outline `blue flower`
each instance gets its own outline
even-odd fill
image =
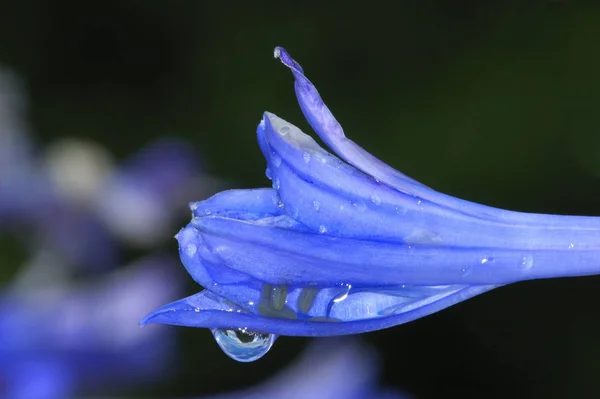
[[[522,213],[488,207],[442,194],[408,177],[377,159],[348,138],[301,68],[283,48],[275,48],[275,55],[294,73],[296,94],[302,111],[315,132],[339,157],[332,155],[296,127],[271,113],[265,113],[257,129],[259,146],[267,161],[267,174],[274,188],[226,191],[191,205],[193,216],[191,223],[178,233],[181,259],[189,273],[206,290],[165,306],[146,317],[143,321],[210,328],[221,347],[233,358],[243,361],[254,360],[266,353],[278,335],[307,336],[327,336],[355,334],[387,328],[423,317],[500,286],[524,280],[600,273],[600,218]]]
[[[77,397],[83,392],[97,392],[107,388],[113,389],[165,378],[168,374],[175,356],[175,335],[165,329],[140,329],[134,321],[154,307],[176,295],[180,288],[180,282],[173,273],[174,263],[169,257],[153,256],[99,278],[75,285],[55,282],[50,286],[7,287],[0,294],[0,398],[64,398]],[[44,266],[58,270],[62,266],[46,256]],[[42,276],[48,278],[48,270],[38,269]]]

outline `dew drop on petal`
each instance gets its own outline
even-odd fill
[[[274,153],[273,152],[271,159],[272,162],[275,167],[278,168],[281,164],[282,160],[280,156]]]
[[[381,199],[376,195],[374,195],[371,197],[371,201],[377,206],[379,206],[381,203]]]
[[[310,153],[306,152],[303,153],[303,158],[305,163],[309,163],[311,158],[311,157]]]
[[[526,255],[528,256],[524,256],[521,261],[521,265],[523,270],[528,270],[532,268],[534,263],[534,260],[532,256],[530,255]]]
[[[323,225],[320,225],[319,228],[319,233],[322,234],[326,233],[327,232],[327,228]]]
[[[280,182],[278,178],[275,178],[273,181],[272,187],[276,190],[279,190],[280,186]]]
[[[265,171],[265,174],[268,179],[271,179],[271,172],[270,168],[267,167]]]
[[[266,354],[270,349],[276,337],[272,334],[249,331],[245,329],[216,329],[212,331],[216,341],[225,354],[236,361],[243,362],[251,362],[257,360]]]
[[[196,254],[197,250],[197,248],[195,244],[188,244],[185,249],[186,255],[190,257],[194,256]]]
[[[280,135],[284,136],[287,135],[290,131],[290,127],[286,125],[284,125],[280,127],[278,131]]]
[[[362,212],[366,210],[366,204],[362,201],[356,201],[358,202],[354,202],[353,205],[356,209],[357,211]]]
[[[315,200],[314,202],[313,200],[313,205],[316,211],[318,211],[320,207],[320,202]]]

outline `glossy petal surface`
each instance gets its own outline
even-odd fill
[[[272,181],[272,189],[231,190],[192,204],[192,221],[178,233],[181,260],[193,279],[205,288],[203,292],[162,307],[145,318],[143,323],[154,322],[215,329],[242,329],[278,335],[322,336],[354,334],[386,328],[420,318],[505,284],[530,279],[595,274],[600,272],[600,220],[595,217],[529,214],[488,207],[439,193],[385,164],[346,137],[342,129],[300,67],[283,48],[276,48],[275,54],[292,72],[299,104],[310,125],[337,156],[326,151],[313,139],[288,122],[271,113],[265,113],[257,128],[258,143],[267,163],[267,175]]]

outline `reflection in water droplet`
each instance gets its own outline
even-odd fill
[[[212,331],[216,341],[225,354],[236,361],[243,362],[252,362],[262,357],[268,352],[277,336],[273,334],[254,332],[243,329],[228,330],[216,329]]]
[[[318,287],[307,287],[302,290],[298,298],[297,306],[299,311],[304,313],[308,313],[312,307],[317,296],[320,290]]]
[[[311,158],[311,157],[310,153],[306,152],[303,153],[303,158],[305,163],[309,163]]]
[[[379,206],[381,203],[381,199],[376,195],[374,195],[371,197],[371,201],[377,206]]]

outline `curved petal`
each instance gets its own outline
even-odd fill
[[[285,209],[291,216],[314,231],[324,230],[327,234],[341,237],[366,238],[374,240],[399,241],[409,244],[433,244],[453,246],[528,249],[568,249],[574,245],[579,249],[596,249],[600,247],[600,223],[597,218],[583,217],[550,216],[545,224],[528,223],[526,219],[519,223],[497,221],[482,217],[475,217],[426,200],[420,200],[392,189],[344,163],[320,147],[314,140],[286,121],[267,113],[265,119],[264,139],[267,150],[267,159],[273,158],[277,160],[271,170],[274,186]]]
[[[346,322],[324,319],[317,321],[294,320],[269,317],[245,313],[242,309],[206,290],[199,293],[164,306],[148,315],[142,320],[141,324],[160,323],[183,326],[226,329],[230,329],[243,327],[249,330],[289,336],[332,336],[356,334],[387,328],[414,320],[436,312],[490,290],[497,286],[475,286],[463,288],[440,297],[432,297],[421,303],[415,303],[412,307],[398,308],[390,311],[390,316]]]
[[[367,174],[393,187],[402,187],[404,192],[412,193],[415,187],[425,187],[424,185],[385,164],[346,137],[341,126],[324,103],[315,87],[305,76],[303,70],[298,63],[293,60],[286,50],[281,47],[276,47],[274,54],[275,58],[279,58],[283,64],[289,67],[294,76],[296,94],[301,108],[310,125],[326,144],[330,147],[347,162]]]
[[[260,189],[232,190],[227,190],[214,195],[204,201],[194,202],[190,204],[190,208],[194,217],[200,217],[210,215],[214,215],[233,218],[242,220],[249,219],[257,219],[272,216],[282,215],[284,212],[279,203],[279,198],[277,193],[274,189],[258,188]]]

